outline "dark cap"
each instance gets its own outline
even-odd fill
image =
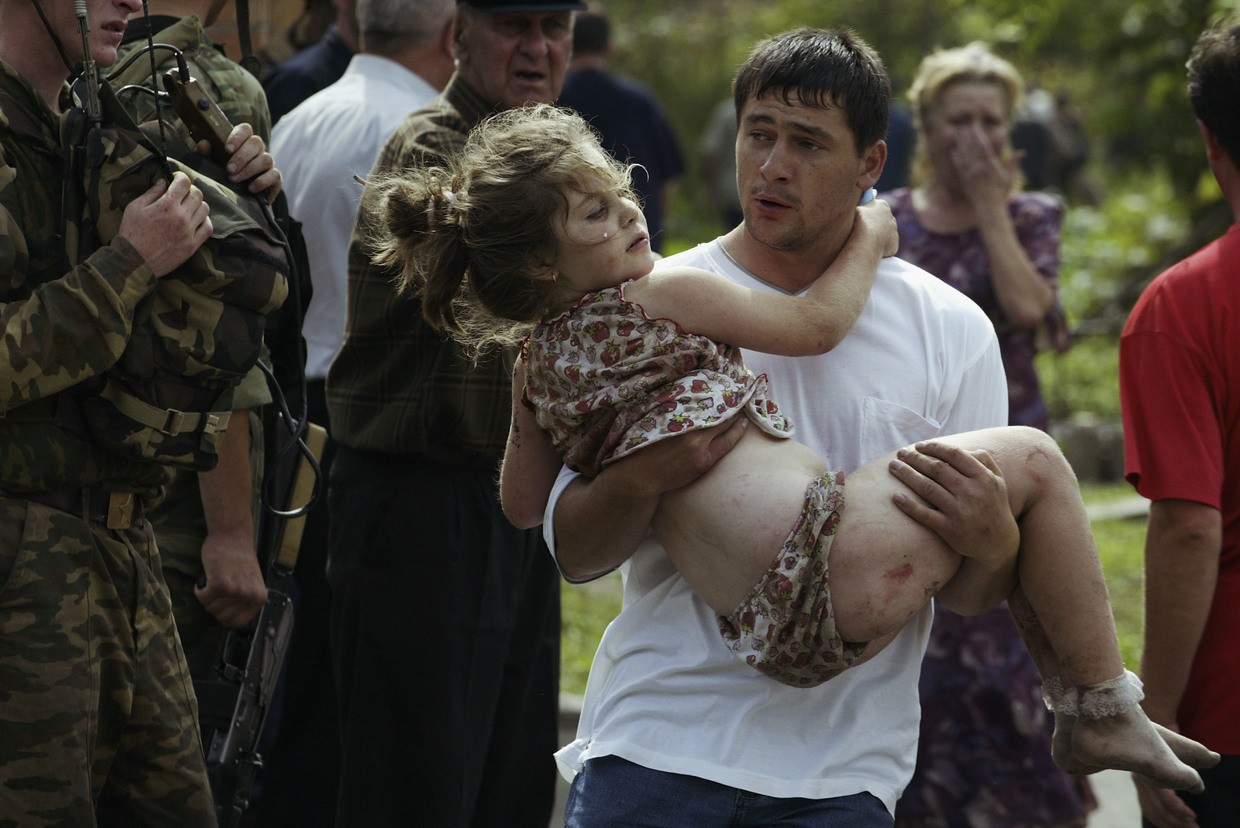
[[[497,13],[528,12],[550,12],[584,10],[588,7],[585,2],[522,2],[518,0],[457,0],[458,5],[464,4],[469,5],[481,11]]]

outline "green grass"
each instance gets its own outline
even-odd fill
[[[622,599],[622,589],[620,575],[614,572],[592,582],[575,585],[564,583],[561,590],[562,621],[561,672],[561,693],[583,695],[590,666],[599,641],[608,623],[620,613]]]
[[[1093,527],[1107,582],[1124,660],[1130,669],[1136,670],[1140,651],[1143,625],[1143,549],[1146,521],[1142,519],[1100,519]],[[614,573],[585,585],[564,584],[562,590],[562,644],[561,689],[565,694],[582,695],[593,656],[606,625],[619,613],[621,605],[621,586],[618,574]],[[1132,488],[1125,483],[1082,485],[1082,492],[1087,504],[1108,503],[1132,497]]]

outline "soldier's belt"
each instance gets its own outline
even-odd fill
[[[136,515],[139,519],[142,514],[141,499],[133,492],[114,492],[92,487],[66,487],[52,491],[19,493],[0,488],[0,497],[29,500],[72,514],[77,515],[88,521],[105,524],[107,528],[122,530],[131,527]]]

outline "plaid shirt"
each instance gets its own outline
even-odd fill
[[[353,449],[398,455],[435,454],[471,463],[498,464],[506,443],[510,418],[512,353],[494,356],[474,365],[453,339],[430,328],[423,320],[419,300],[395,293],[393,274],[370,263],[359,242],[369,231],[370,190],[363,196],[348,258],[348,311],[344,344],[328,371],[327,394],[332,438]],[[470,129],[495,110],[456,75],[441,95],[405,119],[386,143],[371,172],[372,178],[393,170],[438,164],[461,150]]]

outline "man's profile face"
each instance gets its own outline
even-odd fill
[[[738,192],[748,234],[760,242],[781,251],[798,252],[843,243],[851,229],[854,212],[861,194],[877,180],[885,155],[885,144],[880,141],[859,155],[842,106],[821,107],[802,103],[794,91],[786,102],[781,94],[771,93],[747,101],[740,115],[736,146]]]
[[[573,12],[530,12],[492,13],[469,9],[462,11],[458,18],[459,27],[455,43],[459,74],[489,102],[505,110],[531,103],[554,103],[561,91],[572,46]]]

